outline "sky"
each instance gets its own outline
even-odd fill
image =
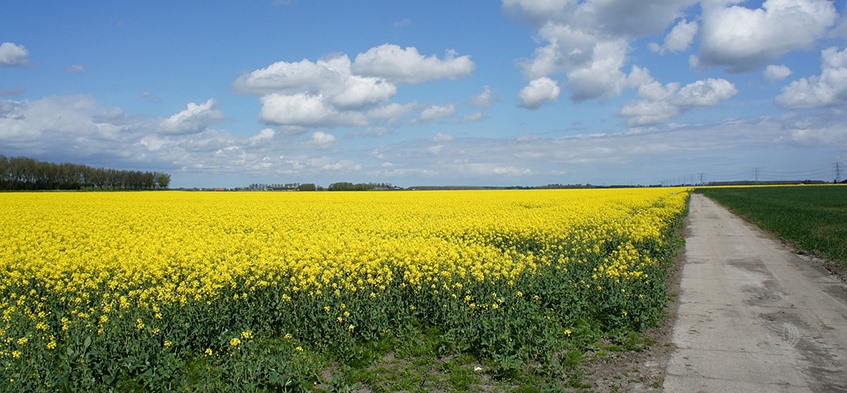
[[[844,0],[651,0],[446,0],[412,0],[85,1],[5,1],[0,14],[0,154],[113,168],[171,173],[171,187],[238,187],[258,183],[386,182],[405,187],[420,185],[536,186],[550,184],[639,185],[746,179],[847,179],[847,26]]]

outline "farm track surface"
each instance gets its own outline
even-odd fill
[[[678,313],[671,340],[676,347],[668,362],[663,388],[666,392],[847,392],[847,338],[847,286],[839,279],[792,252],[779,242],[702,195],[692,194],[685,251],[686,261],[681,273]]]

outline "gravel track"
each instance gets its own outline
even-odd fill
[[[675,347],[668,362],[663,389],[669,392],[847,392],[847,286],[839,279],[792,252],[777,240],[702,195],[691,194],[685,254],[686,258],[681,274],[678,314],[671,339]]]

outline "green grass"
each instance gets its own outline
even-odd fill
[[[797,250],[827,259],[842,268],[847,268],[847,186],[787,186],[783,187],[716,188],[701,188],[696,191],[714,200],[766,230],[771,232],[793,245]]]

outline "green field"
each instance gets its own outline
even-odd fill
[[[786,186],[780,187],[708,188],[701,188],[696,191],[718,202],[738,214],[790,243],[799,251],[828,259],[842,268],[847,267],[847,186]]]

